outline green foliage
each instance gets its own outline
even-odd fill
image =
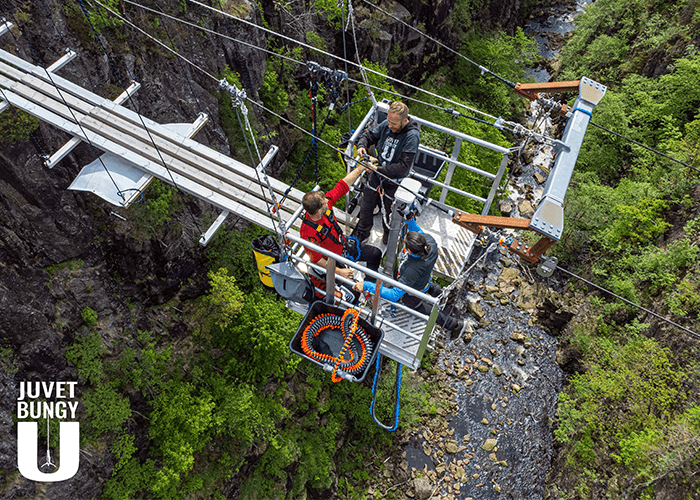
[[[129,211],[133,214],[132,219],[136,221],[143,237],[149,238],[157,231],[170,221],[174,213],[181,208],[181,199],[177,192],[173,187],[158,179],[153,179],[149,185],[144,197],[130,205]],[[126,192],[124,196],[128,198],[134,193]]]
[[[306,42],[313,47],[322,51],[327,52],[327,47],[324,39],[314,31],[306,31]],[[311,55],[316,56],[321,55],[321,52],[311,50]]]
[[[284,114],[288,108],[289,104],[289,93],[285,90],[285,86],[280,83],[280,78],[278,74],[273,68],[273,64],[268,64],[264,77],[263,84],[259,90],[259,94],[262,101],[265,106],[278,114]],[[275,125],[280,120],[275,117],[271,122]]]
[[[604,245],[609,251],[614,252],[620,251],[623,246],[634,245],[651,242],[657,237],[665,232],[670,225],[660,215],[668,209],[668,202],[658,199],[645,199],[632,206],[618,205],[615,208],[619,214],[618,218],[604,230],[601,236]]]
[[[110,449],[117,459],[117,462],[112,471],[112,476],[116,475],[131,459],[137,449],[134,444],[134,436],[129,434],[122,434],[114,440]]]
[[[49,276],[53,276],[62,270],[67,269],[72,271],[77,270],[83,267],[84,263],[81,259],[71,259],[66,261],[56,264],[49,266],[45,269]]]
[[[342,29],[341,18],[341,7],[337,1],[333,0],[314,0],[314,5],[317,11],[321,13],[325,16],[327,24],[332,28],[337,30]]]
[[[688,316],[697,318],[700,307],[700,280],[696,279],[691,282],[688,278],[681,281],[672,296],[667,299],[667,303],[671,311],[679,316],[686,317]]]
[[[93,328],[97,323],[98,315],[94,310],[89,307],[85,307],[85,308],[81,310],[81,318],[88,328]]]
[[[220,123],[230,142],[232,156],[248,166],[252,164],[250,153],[253,149],[252,140],[246,127],[244,118],[241,111],[233,107],[231,96],[228,92],[222,90],[217,93],[217,99],[219,103],[219,113]],[[260,144],[263,140],[270,139],[261,133],[262,126],[258,123],[254,112],[249,112],[248,116],[256,141]],[[226,66],[224,70],[224,77],[230,85],[234,85],[240,90],[245,90],[240,79],[240,75]],[[268,93],[268,97],[279,99],[280,94],[278,93],[272,96]]]
[[[535,43],[525,35],[519,27],[512,38],[501,32],[486,34],[475,31],[465,36],[460,53],[473,61],[481,61],[494,73],[511,81],[524,81],[524,66],[532,64],[536,51]],[[448,79],[446,84],[441,90],[441,95],[453,95],[471,102],[480,110],[501,116],[512,117],[522,109],[522,100],[506,85],[489,74],[482,75],[479,68],[461,58],[457,58],[453,68],[441,70]]]
[[[115,383],[100,384],[87,390],[84,397],[84,403],[89,421],[89,432],[85,434],[88,439],[94,439],[108,432],[117,433],[121,430],[123,425],[131,416],[130,402],[117,391]]]
[[[152,484],[155,476],[155,465],[153,460],[147,460],[143,465],[138,458],[133,457],[120,469],[116,475],[107,480],[103,492],[103,497],[113,500],[130,500],[134,498],[144,498],[143,492]]]
[[[10,144],[26,140],[30,138],[32,133],[36,131],[39,127],[39,120],[34,116],[13,107],[13,108],[0,115],[0,143]]]
[[[689,45],[699,25],[698,19],[685,13],[688,8],[693,9],[692,0],[672,3],[661,0],[601,0],[587,6],[585,13],[576,18],[577,28],[561,52],[562,71],[559,80],[573,80],[585,75],[612,85],[631,73],[638,73],[645,69],[653,59],[659,60],[666,53],[677,54],[683,52],[677,48]]]
[[[14,354],[12,347],[4,347],[0,346],[0,373],[4,374],[8,376],[12,376],[19,370],[19,366]]]
[[[231,275],[235,275],[237,286],[246,293],[255,289],[262,290],[262,286],[257,271],[257,267],[252,251],[252,241],[258,237],[269,233],[258,226],[251,225],[241,231],[220,229],[205,249],[209,269],[215,269],[226,268]]]
[[[285,308],[284,303],[266,293],[255,291],[246,296],[243,308],[234,324],[229,324],[226,328],[214,333],[213,340],[217,346],[245,356],[245,364],[233,358],[225,362],[226,370],[233,374],[240,380],[251,383],[257,383],[273,375],[280,377],[296,366],[298,359],[290,360],[288,345],[300,321],[299,315]]]
[[[200,451],[208,441],[207,432],[212,425],[215,404],[209,395],[197,395],[193,385],[177,381],[173,381],[165,386],[163,391],[153,403],[153,411],[150,418],[149,437],[156,443],[157,453],[163,459],[163,468],[157,471],[155,481],[150,487],[156,498],[173,498],[177,496],[182,474],[190,471],[194,465],[194,453]]]
[[[616,343],[606,347],[602,338],[592,338],[593,348],[587,359],[601,364],[591,364],[587,373],[575,374],[570,381],[570,388],[560,396],[560,405],[558,413],[560,424],[555,434],[559,442],[570,442],[573,437],[583,431],[595,436],[598,443],[613,447],[619,446],[619,438],[662,423],[685,398],[681,385],[684,374],[671,364],[669,351],[658,346],[653,340],[642,337],[637,337],[622,345]],[[608,352],[607,360],[599,354],[603,352]]]
[[[230,323],[233,318],[239,314],[243,307],[243,293],[235,284],[235,278],[228,275],[228,270],[222,267],[217,272],[211,271],[208,273],[211,289],[210,295],[206,299],[209,304],[213,307],[218,318],[215,323],[221,328],[225,328]]]
[[[100,3],[103,5],[95,4],[92,9],[88,8],[88,13],[89,21],[97,32],[99,35],[105,28],[114,30],[114,33],[118,36],[120,36],[119,28],[123,26],[124,22],[106,9],[110,9],[121,15],[123,15],[119,8],[119,0],[105,0]]]
[[[102,344],[100,333],[95,332],[78,337],[74,343],[66,350],[66,359],[76,366],[81,381],[88,382],[94,386],[100,384],[103,374],[103,367],[102,356],[107,351]]]
[[[158,389],[167,377],[169,368],[172,362],[172,346],[157,346],[149,331],[139,331],[139,340],[143,347],[139,350],[129,347],[124,348],[120,356],[110,368],[113,373],[117,375],[123,389],[141,390],[144,394],[153,393],[154,388]]]
[[[149,196],[146,205],[148,209],[150,222],[154,226],[158,226],[170,220],[171,216],[175,209],[175,189],[172,187],[157,179],[153,179],[149,189]]]

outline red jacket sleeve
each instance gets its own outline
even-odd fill
[[[349,192],[349,187],[342,178],[340,179],[336,185],[330,191],[326,193],[326,198],[328,198],[328,203],[329,209],[333,207],[338,200],[343,196]]]

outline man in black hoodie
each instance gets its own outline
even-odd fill
[[[376,145],[377,158],[372,158],[372,168],[377,171],[371,173],[368,182],[363,191],[358,223],[353,234],[361,241],[368,237],[373,225],[373,212],[380,200],[378,189],[382,190],[386,217],[390,215],[393,197],[401,180],[409,174],[412,165],[420,142],[419,125],[408,117],[408,108],[403,102],[395,101],[390,104],[386,119],[374,127],[366,129],[357,142],[357,153],[361,155],[366,154],[369,146]],[[382,243],[387,244],[389,230],[383,217],[384,234]]]

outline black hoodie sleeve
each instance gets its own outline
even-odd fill
[[[370,146],[376,144],[380,136],[379,131],[379,127],[383,124],[380,124],[374,127],[365,127],[365,129],[359,138],[356,144],[357,148],[363,147],[366,149]]]

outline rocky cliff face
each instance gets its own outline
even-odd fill
[[[0,143],[0,374],[0,498],[92,498],[100,495],[101,483],[113,466],[111,452],[95,450],[82,458],[80,472],[70,481],[58,483],[37,483],[23,479],[16,471],[16,435],[13,417],[20,380],[78,380],[76,371],[65,359],[65,346],[86,331],[80,312],[88,306],[98,314],[97,330],[109,350],[117,340],[129,339],[140,329],[149,329],[160,335],[178,336],[187,328],[176,320],[165,319],[155,307],[177,296],[194,297],[204,292],[203,253],[196,243],[203,214],[213,210],[197,200],[185,197],[183,210],[165,230],[158,231],[150,238],[143,236],[129,211],[117,209],[93,195],[66,190],[82,166],[94,160],[101,153],[84,143],[51,171],[42,164],[42,156],[55,152],[70,138],[43,122],[30,140],[17,143]],[[210,114],[210,123],[195,139],[225,153],[231,149],[218,121],[216,83],[172,56],[145,37],[124,26],[118,32],[106,30],[100,40],[109,56],[96,44],[71,2],[58,2],[59,10],[45,2],[7,1],[7,5],[23,28],[0,38],[0,47],[42,67],[57,60],[69,46],[80,55],[59,74],[98,94],[113,97],[135,76],[143,84],[135,100],[138,112],[160,123],[191,122],[202,109]],[[180,54],[209,73],[219,75],[227,64],[239,72],[254,90],[261,85],[266,65],[265,54],[227,39],[199,33],[163,19],[158,34],[162,41],[171,37]],[[380,29],[359,14],[359,54],[386,65],[392,44],[400,44],[407,58],[396,71],[422,73],[433,62],[430,45],[394,20],[383,20]],[[398,18],[408,19],[412,11],[433,35],[445,40],[440,24],[451,15],[455,3],[450,0],[436,3],[411,2],[389,6]],[[187,19],[259,46],[265,46],[262,32],[208,16],[190,6]],[[282,133],[277,133],[282,150],[275,170],[280,170],[293,143]],[[505,10],[510,14],[499,23],[512,27],[516,21],[521,2],[513,0]],[[244,2],[236,13],[260,24],[260,11]],[[153,20],[132,8],[126,15],[143,27]],[[329,48],[342,54],[342,39],[331,33]],[[177,6],[161,0],[160,7],[175,14]],[[278,18],[270,18],[271,25],[286,26]],[[271,17],[274,12],[266,2],[266,14]],[[490,13],[486,25],[496,22]]]

